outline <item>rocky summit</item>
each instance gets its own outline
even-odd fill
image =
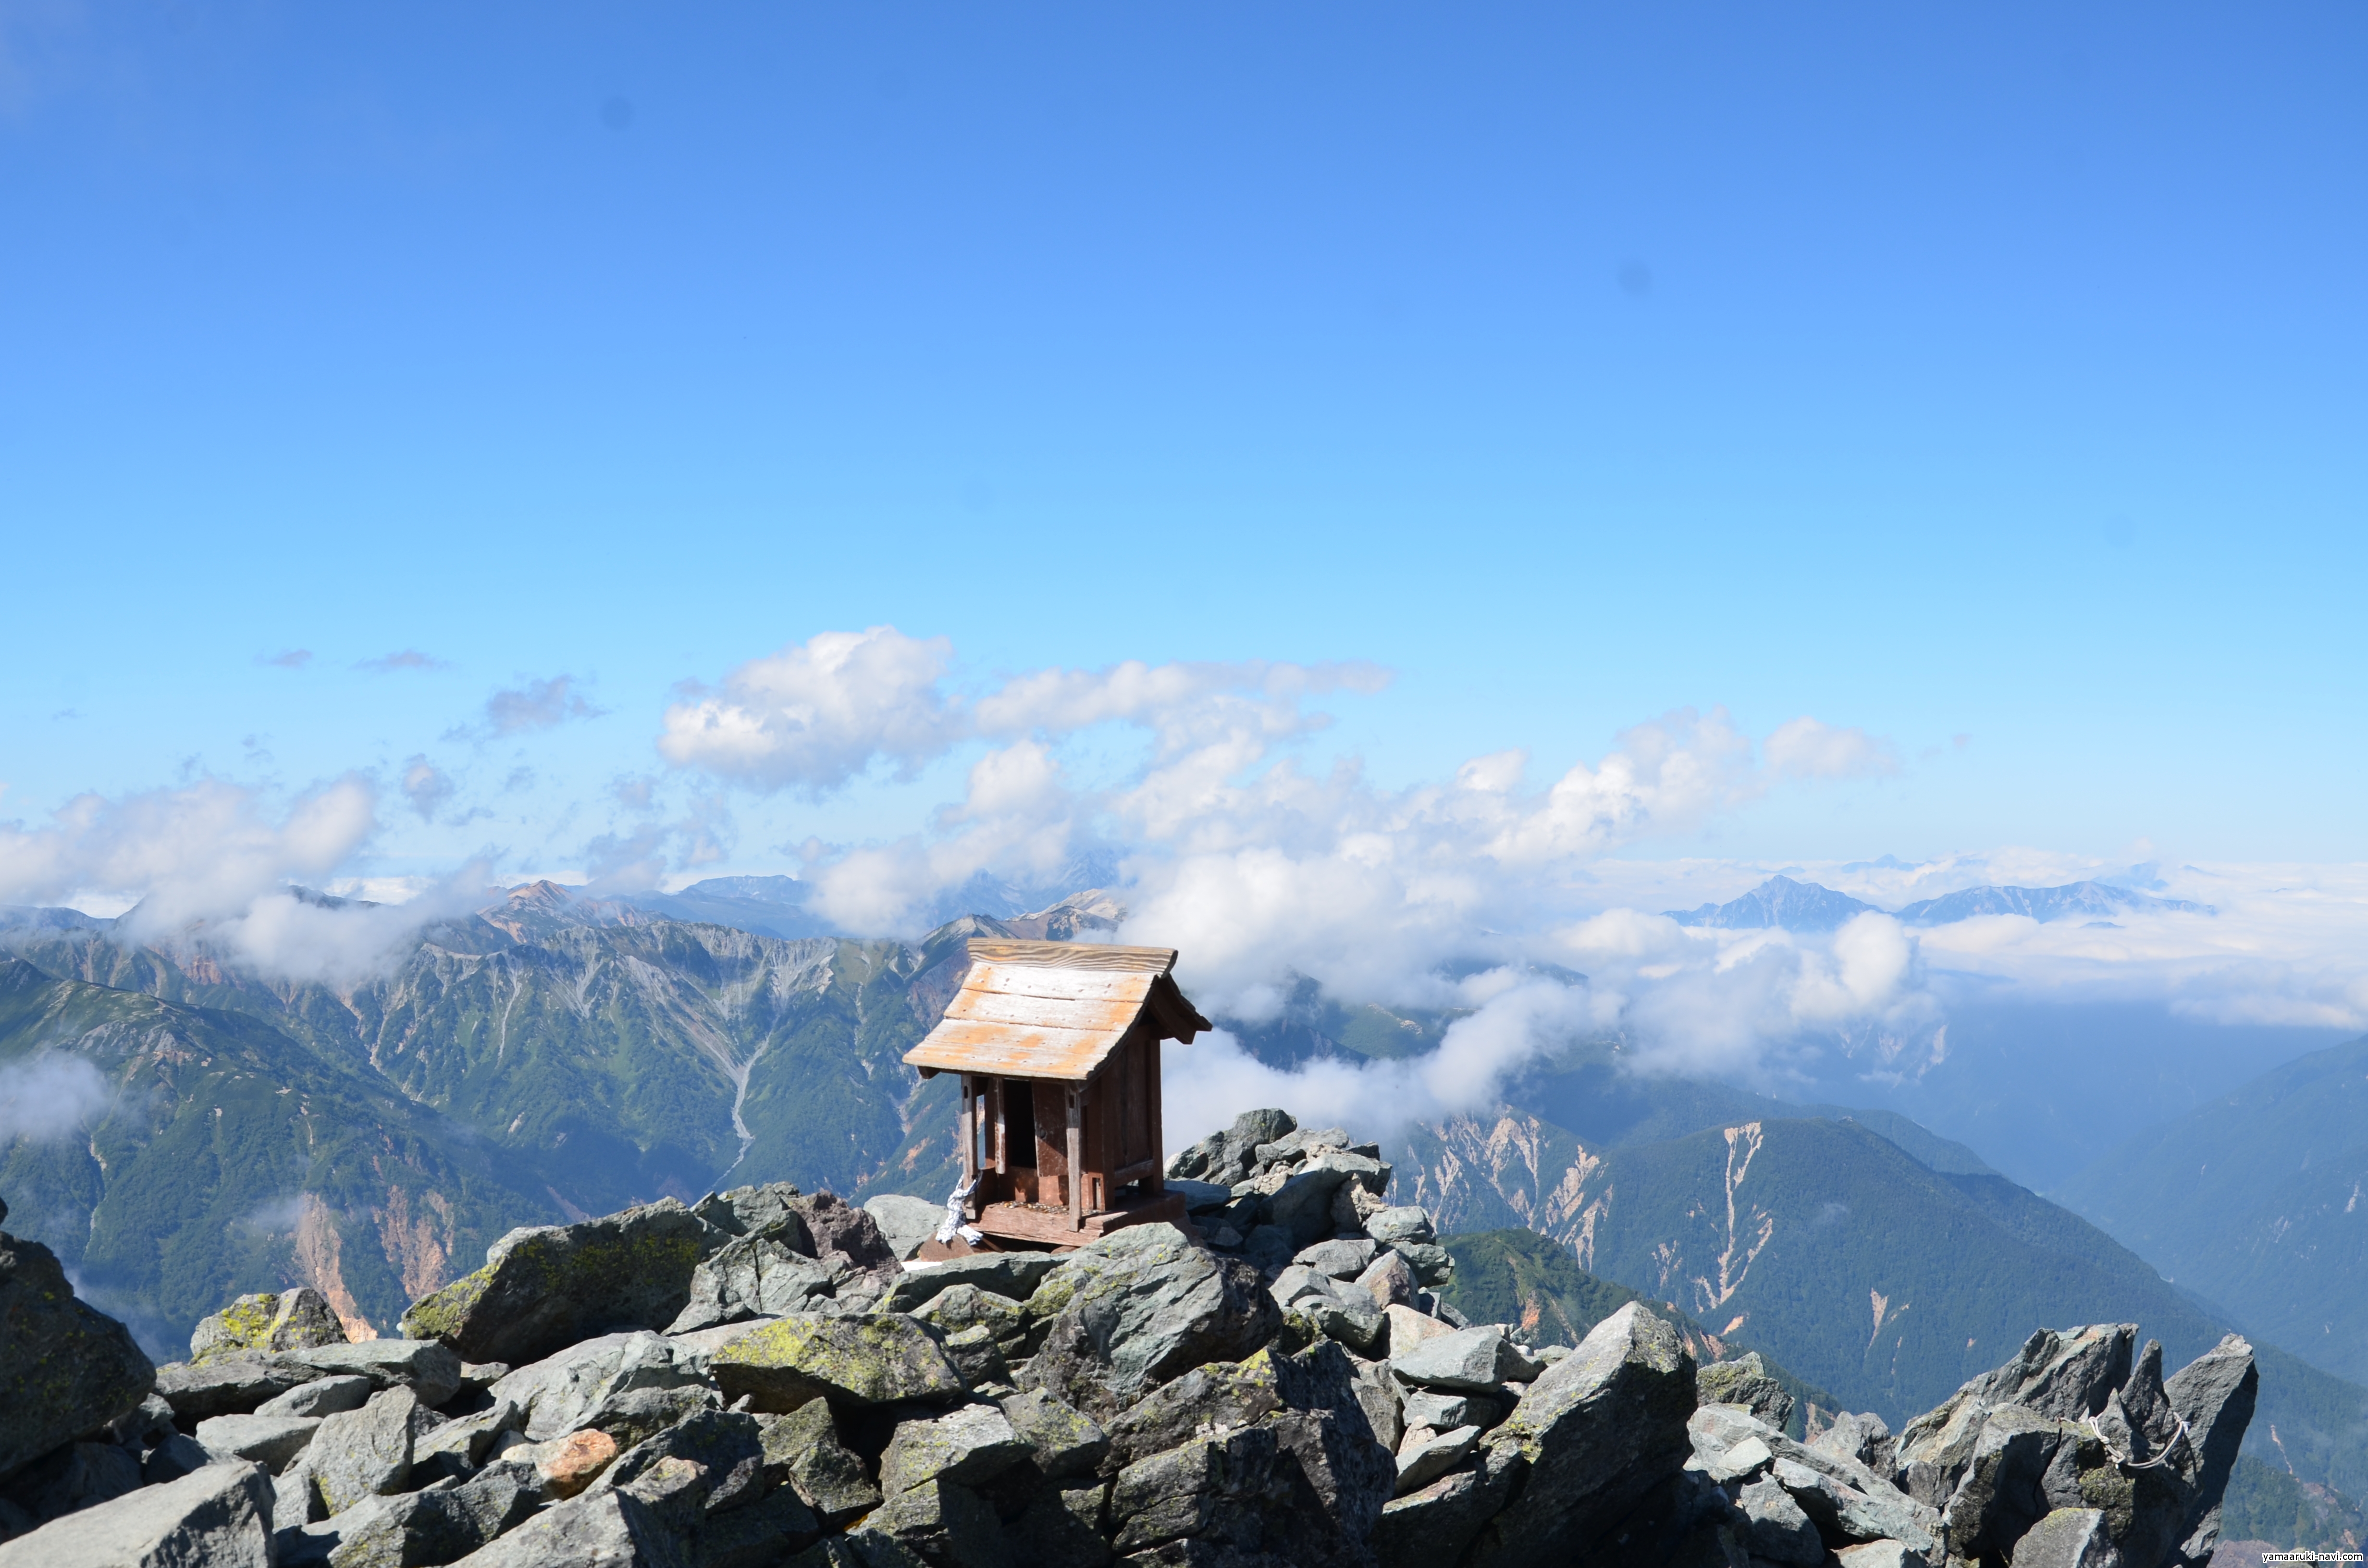
[[[1453,1267],[1429,1211],[1389,1202],[1391,1171],[1374,1145],[1265,1109],[1184,1152],[1170,1166],[1190,1221],[1127,1227],[1067,1253],[996,1253],[922,1264],[920,1216],[770,1184],[503,1236],[479,1270],[412,1305],[402,1339],[354,1341],[311,1290],[237,1300],[198,1325],[188,1360],[152,1369],[120,1326],[75,1299],[44,1250],[0,1234],[0,1568],[134,1564],[191,1568],[1099,1568],[1110,1564],[1261,1568],[1656,1567],[2194,1568],[2207,1561],[2258,1381],[2249,1346],[2233,1337],[2176,1374],[2128,1324],[2035,1331],[2017,1356],[1894,1435],[1875,1415],[1844,1415],[1788,1437],[1794,1403],[1756,1355],[1702,1366],[1668,1317],[1632,1301],[1571,1345],[1540,1343],[1512,1324],[1468,1323],[1437,1293]]]

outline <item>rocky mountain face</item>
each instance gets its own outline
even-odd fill
[[[1913,902],[1894,912],[1814,883],[1804,883],[1779,875],[1733,901],[1665,914],[1681,925],[1718,928],[1749,929],[1777,927],[1798,932],[1829,932],[1861,913],[1887,913],[1909,926],[1938,926],[1986,915],[2019,915],[2043,923],[2064,919],[2108,920],[2118,913],[2213,913],[2204,905],[2149,894],[2111,883],[2087,881],[2044,888],[1992,885],[1961,890],[1936,898]]]
[[[188,1360],[153,1369],[115,1324],[58,1291],[43,1249],[1,1233],[0,1568],[93,1564],[730,1568],[992,1568],[1076,1564],[1453,1568],[1535,1563],[1645,1568],[1672,1563],[2192,1568],[2208,1561],[2257,1381],[2248,1346],[2231,1336],[2173,1375],[2129,1324],[2032,1332],[2013,1356],[1894,1435],[1879,1415],[1846,1415],[1788,1437],[1793,1399],[1755,1357],[1701,1367],[1673,1324],[1632,1300],[1568,1345],[1504,1324],[1466,1324],[1430,1287],[1453,1274],[1428,1211],[1389,1200],[1391,1175],[1366,1142],[1256,1111],[1178,1159],[1175,1173],[1214,1246],[1167,1223],[1127,1228],[1073,1252],[985,1254],[935,1266],[903,1263],[869,1211],[779,1182],[505,1235],[479,1268],[411,1305],[400,1338],[354,1342],[314,1291],[239,1300],[200,1324]],[[60,1381],[54,1369],[90,1361],[113,1370]]]
[[[584,900],[541,883],[475,916],[430,926],[388,973],[346,988],[263,981],[213,958],[199,940],[168,949],[119,943],[102,923],[16,922],[0,949],[0,1063],[34,1063],[82,1093],[84,1115],[0,1149],[0,1182],[16,1199],[20,1231],[47,1240],[94,1298],[118,1309],[154,1345],[171,1344],[223,1295],[308,1280],[360,1332],[375,1332],[511,1226],[581,1217],[668,1194],[689,1199],[732,1177],[853,1189],[899,1183],[939,1194],[951,1166],[948,1083],[922,1084],[899,1058],[936,1017],[961,971],[962,922],[921,944],[774,938]]]
[[[2365,1038],[2298,1058],[2120,1146],[2065,1185],[2055,1196],[2195,1290],[2256,1325],[2262,1334],[2351,1380],[2368,1381],[2368,1304],[2359,1286],[2368,1276],[2368,1051]]]
[[[1418,1129],[1387,1150],[1407,1198],[1437,1211],[1451,1233],[1519,1226],[1559,1241],[1582,1270],[1689,1312],[1713,1335],[1762,1350],[1844,1404],[1900,1421],[1991,1362],[2032,1321],[2053,1315],[2147,1323],[2175,1358],[2202,1355],[2235,1324],[2171,1286],[2144,1261],[2077,1216],[1998,1176],[1936,1171],[1859,1122],[1829,1119],[1760,1119],[1627,1144],[1595,1145],[1533,1116],[1509,1113]],[[2368,1481],[2368,1391],[2262,1345],[2263,1419],[2249,1439],[2258,1457],[2303,1479],[2358,1494]]]

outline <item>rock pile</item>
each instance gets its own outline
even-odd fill
[[[1754,1357],[1698,1369],[1673,1327],[1634,1304],[1572,1346],[1531,1346],[1507,1325],[1465,1324],[1434,1294],[1452,1267],[1425,1212],[1385,1203],[1389,1172],[1373,1147],[1261,1110],[1178,1157],[1173,1169],[1203,1240],[1167,1223],[1125,1228],[1069,1254],[996,1253],[907,1267],[921,1216],[891,1205],[892,1233],[865,1210],[776,1184],[504,1236],[478,1271],[413,1305],[400,1338],[346,1344],[312,1291],[243,1299],[198,1327],[189,1360],[152,1370],[118,1327],[71,1299],[46,1252],[0,1237],[0,1376],[17,1398],[0,1411],[0,1568],[83,1564],[734,1568],[1024,1568],[1028,1565],[1375,1568],[1577,1564],[2076,1564],[2131,1568],[2201,1562],[2253,1393],[2250,1351],[2234,1339],[2169,1380],[2125,1326],[2049,1333],[1895,1438],[1875,1416],[1845,1416],[1804,1444],[1783,1436],[1790,1401]]]

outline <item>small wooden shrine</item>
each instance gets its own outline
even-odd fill
[[[936,1028],[903,1058],[926,1076],[959,1073],[963,1181],[974,1181],[965,1213],[988,1244],[1071,1247],[1128,1225],[1159,1220],[1186,1226],[1182,1197],[1164,1191],[1160,1078],[1163,1040],[1186,1042],[1212,1026],[1183,995],[1172,977],[1176,950],[1058,942],[973,938],[967,945],[971,969]]]

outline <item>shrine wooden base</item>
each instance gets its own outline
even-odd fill
[[[915,1256],[918,1261],[940,1261],[993,1251],[1032,1250],[1069,1251],[1132,1225],[1164,1221],[1174,1225],[1197,1244],[1201,1238],[1188,1218],[1183,1194],[1169,1192],[1155,1197],[1124,1193],[1118,1207],[1085,1213],[1082,1227],[1073,1226],[1066,1209],[1006,1202],[989,1203],[973,1223],[984,1235],[975,1246],[958,1238],[951,1244],[930,1239]]]

